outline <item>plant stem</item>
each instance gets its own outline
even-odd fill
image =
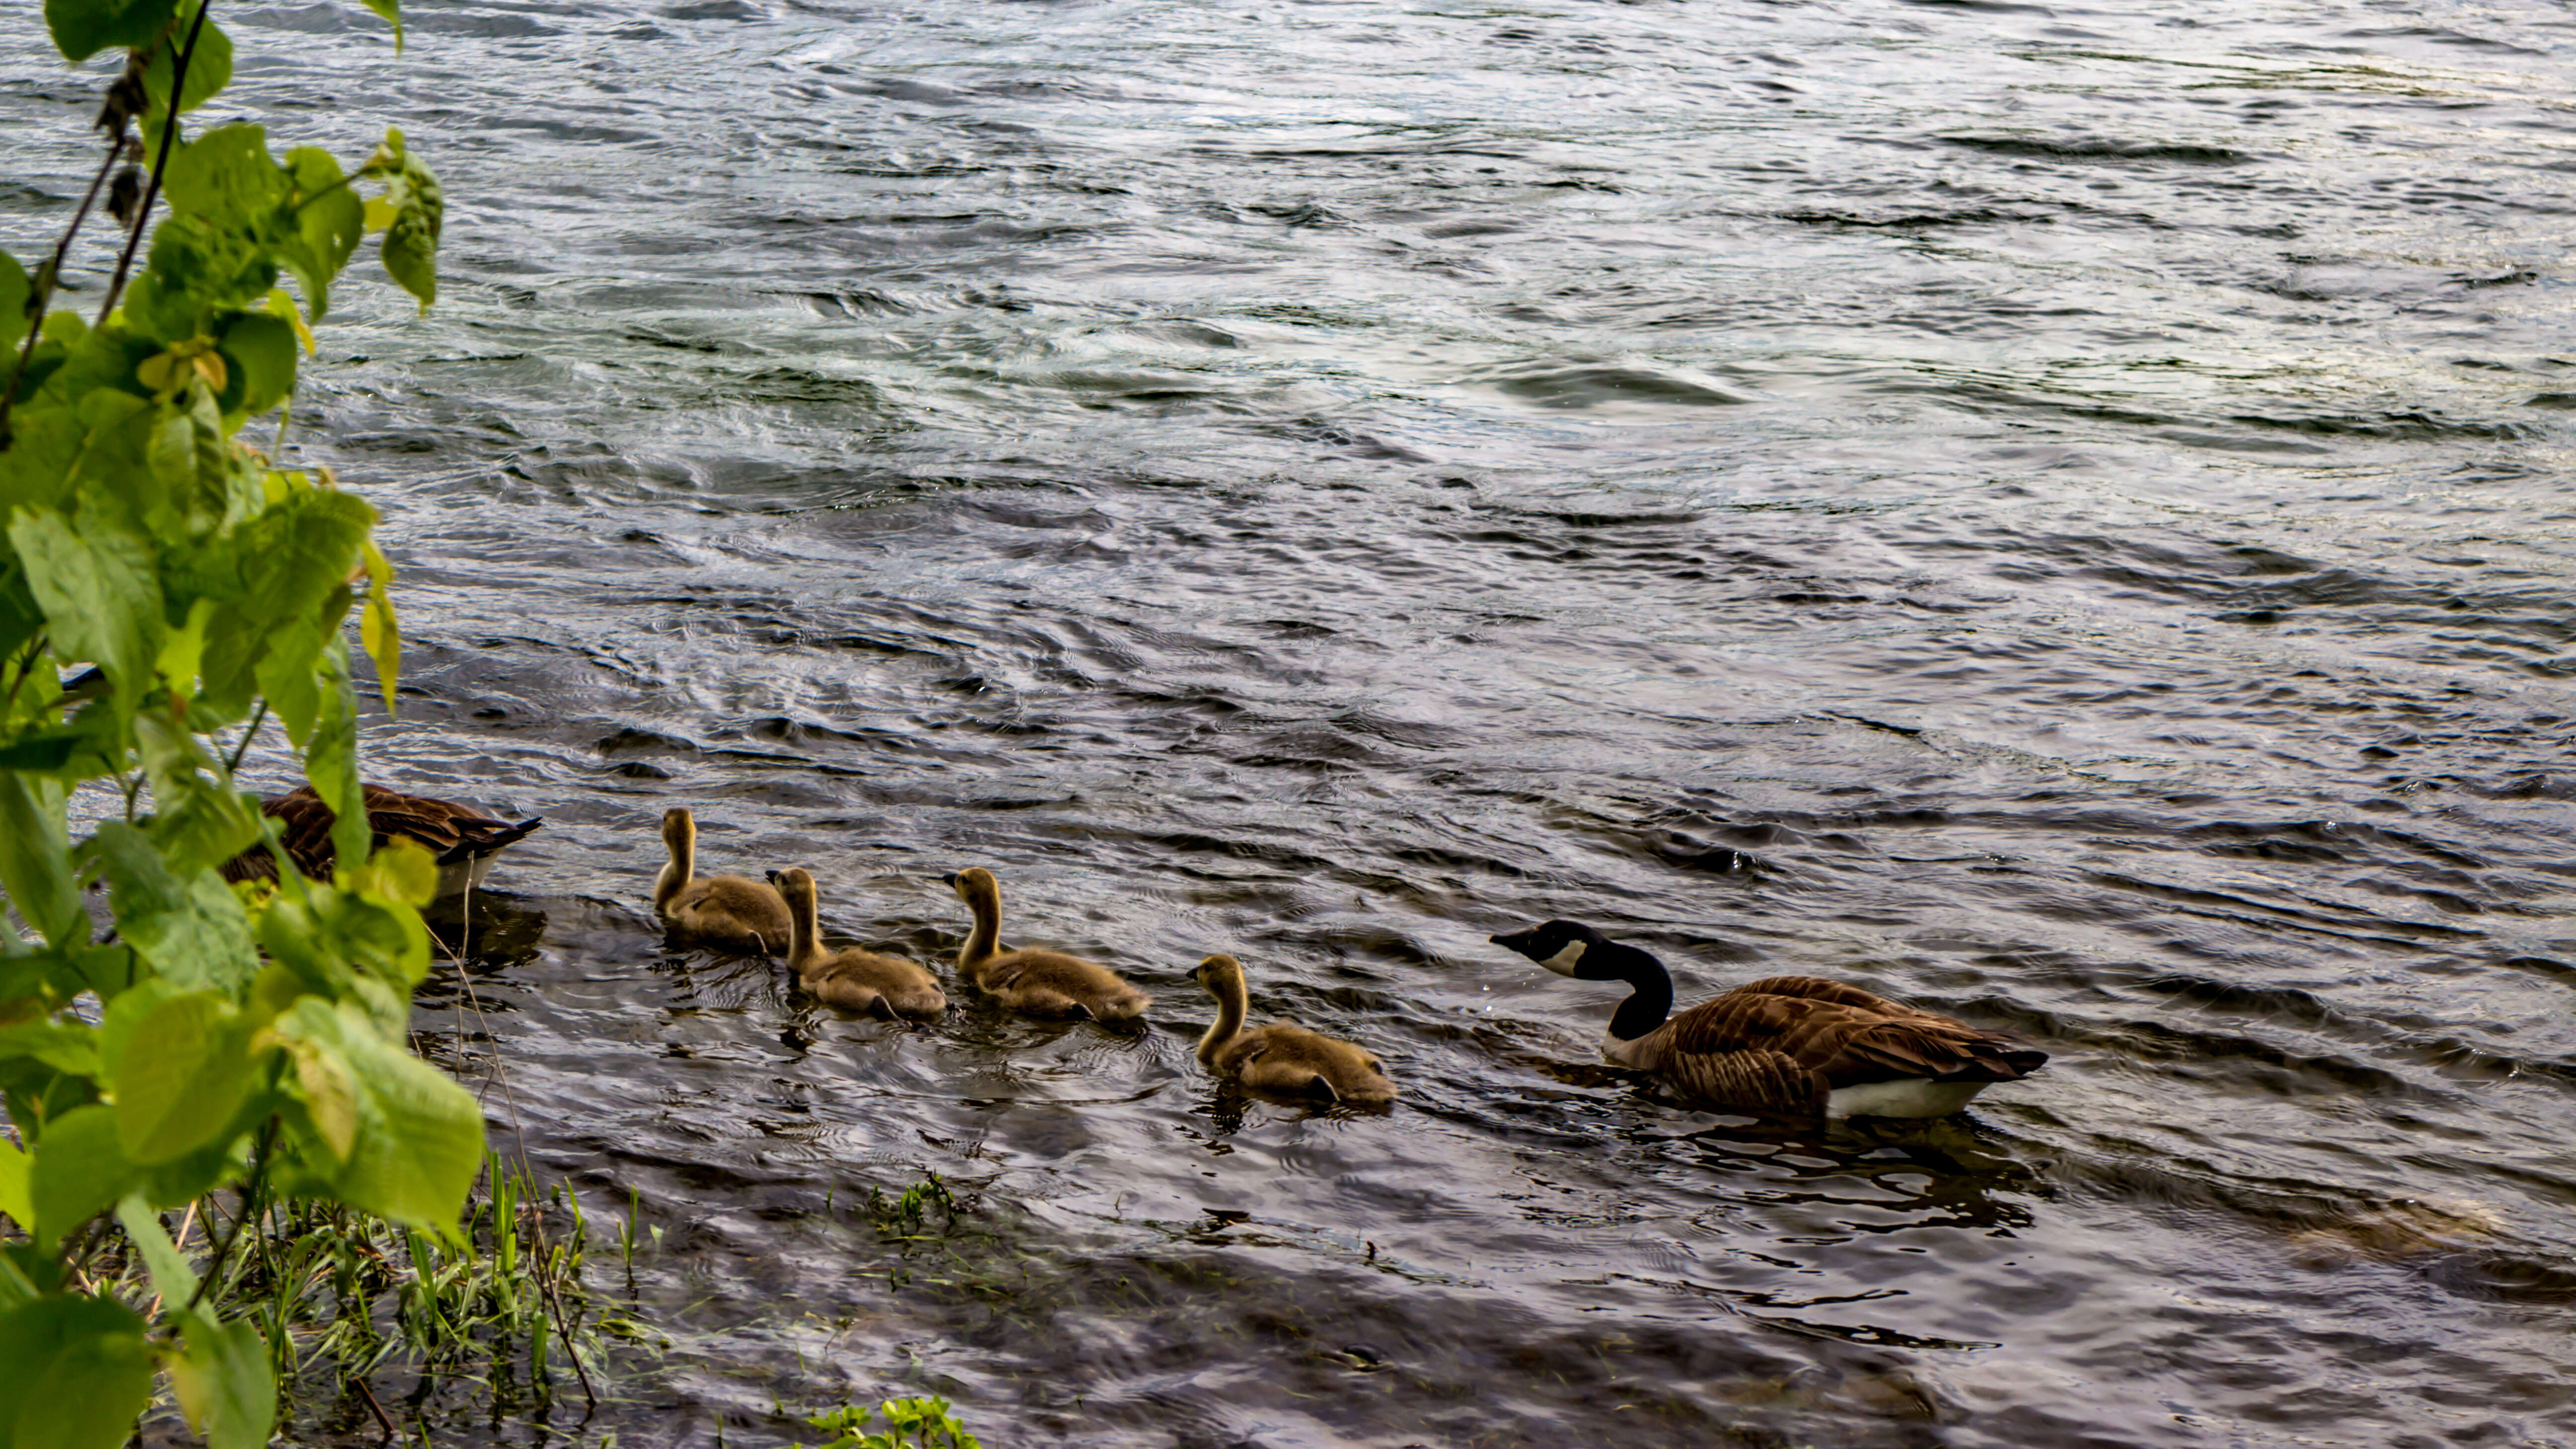
[[[172,82],[163,129],[155,162],[117,267],[94,325],[103,326],[117,304],[156,201],[177,131],[188,69],[212,0],[200,0],[185,41],[175,61]]]
[[[50,263],[39,271],[42,288],[28,297],[27,332],[5,390],[0,390],[0,450],[5,450],[10,441],[8,418],[19,385],[27,369],[41,333],[41,320],[70,248],[106,180],[124,151],[127,139],[121,120],[116,135],[111,138],[108,151],[66,230],[58,240]]]
[[[234,1245],[254,1218],[257,1202],[262,1192],[276,1129],[276,1119],[272,1117],[263,1127],[254,1152],[254,1171],[238,1205],[232,1228],[218,1247],[183,1312],[193,1311],[217,1281]]]
[[[242,759],[264,723],[269,707],[268,702],[264,696],[257,701],[253,716],[242,737],[225,764],[228,780],[235,773]]]
[[[372,1412],[383,1429],[389,1442],[400,1437],[398,1428],[374,1394],[366,1379],[361,1375],[353,1380],[360,1390]]]

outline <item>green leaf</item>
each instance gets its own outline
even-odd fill
[[[272,632],[254,670],[259,689],[286,727],[291,740],[300,748],[307,746],[322,709],[320,687],[314,678],[314,665],[325,643],[317,630],[299,620],[282,625]]]
[[[144,1173],[123,1154],[113,1108],[93,1104],[67,1112],[50,1121],[35,1146],[30,1174],[30,1197],[36,1220],[32,1237],[49,1253],[69,1232],[143,1184]]]
[[[32,1233],[34,1214],[29,1189],[30,1157],[15,1144],[0,1140],[0,1213],[22,1230]]]
[[[147,1166],[174,1160],[215,1140],[232,1121],[251,1087],[254,1071],[247,1024],[224,992],[206,988],[172,994],[152,989],[169,985],[158,982],[123,994],[107,1009],[102,1026],[102,1058],[112,1090],[121,1146],[128,1161]]]
[[[210,130],[176,151],[164,178],[164,193],[174,210],[225,222],[262,221],[286,200],[292,184],[288,173],[271,158],[266,147],[264,127],[252,124],[234,124]]]
[[[319,322],[328,309],[328,287],[352,254],[365,232],[364,204],[346,180],[335,157],[319,148],[298,148],[289,152],[285,162],[294,182],[291,203],[295,208],[297,233],[282,252],[304,288],[312,319]]]
[[[397,0],[361,0],[368,8],[389,21],[393,25],[397,54],[401,49],[403,38],[402,24]]]
[[[129,1238],[142,1252],[155,1291],[166,1305],[176,1310],[195,1295],[199,1282],[198,1276],[185,1260],[155,1212],[140,1195],[129,1195],[117,1205],[117,1219]]]
[[[398,171],[384,198],[395,211],[382,246],[382,261],[389,275],[418,299],[423,313],[434,303],[436,290],[436,253],[443,222],[443,192],[434,174],[422,163],[406,155],[401,158]]]
[[[219,865],[252,843],[261,835],[255,805],[222,781],[223,772],[202,741],[175,716],[148,709],[134,717],[134,736],[151,786],[155,809],[149,835],[174,876],[184,881],[202,868]],[[228,978],[220,966],[229,958],[218,955],[206,980],[215,985]],[[226,910],[205,898],[206,913],[220,925]]]
[[[118,1302],[80,1295],[49,1295],[0,1314],[0,1442],[12,1449],[121,1449],[151,1397],[153,1364],[142,1318]]]
[[[320,655],[321,712],[306,750],[305,774],[319,796],[334,812],[332,831],[336,874],[353,873],[368,860],[374,834],[365,805],[357,758],[357,704],[345,637],[335,632]]]
[[[68,1023],[39,1017],[0,1027],[0,1059],[21,1058],[37,1061],[55,1071],[94,1078],[102,1071],[97,1048],[97,1028],[84,1023]]]
[[[260,967],[247,913],[238,897],[213,870],[201,867],[183,876],[173,871],[145,832],[118,820],[101,824],[88,846],[103,866],[120,935],[152,966],[159,977],[183,988],[213,987],[230,1000],[239,1000]]]
[[[29,279],[20,263],[6,251],[0,251],[0,349],[16,349],[27,330],[26,308],[31,295]]]
[[[91,924],[69,870],[69,847],[60,785],[16,773],[0,773],[0,884],[23,917],[57,947],[88,943]]]
[[[332,1199],[402,1224],[451,1234],[468,1189],[481,1164],[484,1148],[483,1122],[473,1097],[447,1076],[383,1037],[359,1006],[345,1003],[335,1009],[314,997],[302,997],[276,1024],[276,1031],[334,1059],[349,1083],[356,1126],[348,1159],[333,1172],[308,1159],[307,1170],[318,1173],[313,1186]]]
[[[57,657],[93,662],[106,671],[115,688],[132,700],[151,688],[151,666],[159,650],[163,628],[161,592],[150,549],[138,538],[113,534],[84,538],[58,511],[20,509],[7,532],[18,551],[35,598],[45,610]]]
[[[252,1323],[239,1319],[219,1325],[203,1311],[188,1316],[184,1330],[185,1351],[169,1363],[174,1389],[190,1425],[204,1435],[209,1449],[263,1449],[273,1431],[277,1395],[268,1343]]]
[[[234,45],[221,27],[209,19],[198,33],[190,59],[179,111],[183,114],[197,108],[228,85],[234,71]],[[182,23],[173,28],[168,43],[155,48],[147,64],[145,87],[149,100],[143,127],[144,134],[156,140],[166,114],[178,49],[185,44],[190,23],[182,16]],[[193,15],[195,7],[189,7],[186,15]]]
[[[376,517],[373,509],[360,497],[330,487],[298,490],[245,525],[240,534],[243,600],[262,629],[290,620],[310,623],[317,631],[336,635],[349,599],[344,596],[335,612],[323,608],[361,564],[361,547]]]
[[[172,19],[176,0],[45,0],[45,17],[54,40],[66,60],[77,63],[106,48],[136,48],[149,44]]]
[[[266,412],[292,393],[296,375],[296,329],[281,318],[263,312],[238,314],[221,333],[220,351],[227,363],[233,387],[228,388],[223,411],[258,415]]]
[[[13,445],[0,455],[0,510],[57,505],[67,493],[80,458],[86,430],[71,408],[51,399],[40,397],[17,406],[10,417]],[[11,581],[19,590],[24,588],[22,577]]]

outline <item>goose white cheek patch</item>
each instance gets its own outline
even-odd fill
[[[1553,956],[1541,960],[1538,964],[1560,975],[1572,976],[1578,963],[1585,952],[1587,943],[1576,939]]]

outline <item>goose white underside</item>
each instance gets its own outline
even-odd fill
[[[1982,1082],[1939,1082],[1923,1077],[1861,1084],[1832,1090],[1827,1098],[1826,1115],[1834,1119],[1862,1116],[1901,1118],[1927,1118],[1947,1115],[1962,1109],[1990,1083]]]
[[[433,898],[434,903],[462,895],[470,889],[480,889],[491,870],[496,852],[439,866]]]
[[[1826,1117],[1837,1120],[1851,1117],[1926,1118],[1944,1116],[1959,1111],[1991,1083],[1982,1082],[1944,1083],[1925,1078],[1909,1078],[1855,1085],[1830,1091],[1826,1105]],[[1605,1032],[1600,1046],[1604,1057],[1616,1065],[1637,1067],[1631,1049],[1634,1045]]]

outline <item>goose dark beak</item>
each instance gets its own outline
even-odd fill
[[[773,868],[766,871],[765,876],[768,882],[774,887],[778,886],[781,882],[782,871]]]
[[[1536,931],[1532,928],[1516,932],[1492,935],[1489,939],[1492,943],[1504,946],[1524,955],[1533,955]]]
[[[959,877],[957,873],[945,873],[941,878],[944,884],[953,889],[957,885]]]

